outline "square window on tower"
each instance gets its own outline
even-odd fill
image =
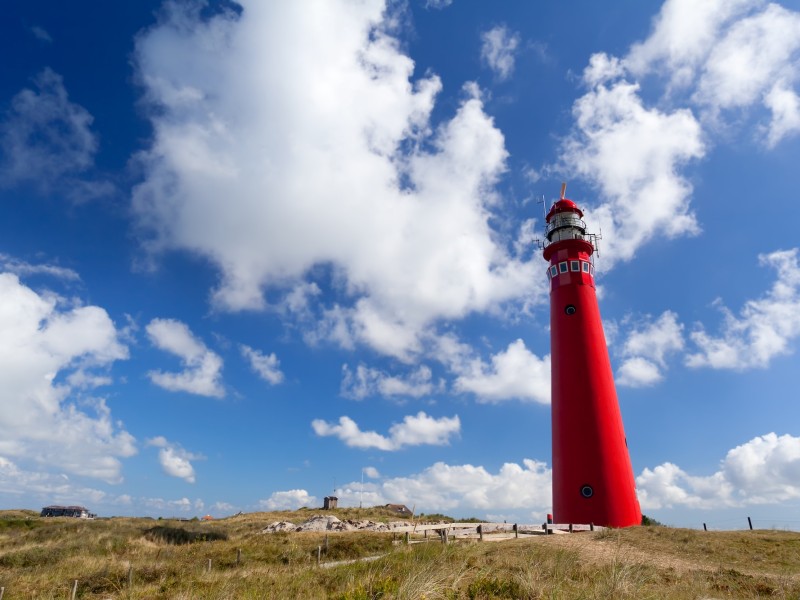
[[[580,262],[578,261],[570,261],[570,263],[571,271],[576,272],[580,272]]]
[[[553,266],[551,266],[549,270],[552,277],[555,277],[558,273],[557,268],[554,264]]]
[[[560,273],[564,273],[568,272],[568,266],[567,262],[563,262],[559,263],[559,269]]]
[[[588,262],[582,262],[582,269],[584,273],[589,273],[590,269],[589,268],[590,266]]]

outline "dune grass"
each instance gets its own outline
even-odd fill
[[[514,539],[496,543],[461,541],[446,546],[432,540],[426,544],[403,545],[390,533],[360,532],[328,533],[328,551],[321,554],[323,563],[381,555],[378,560],[317,568],[317,549],[325,546],[325,533],[260,533],[267,524],[281,519],[299,523],[319,511],[248,514],[210,522],[155,521],[151,519],[118,518],[83,521],[0,511],[0,586],[5,587],[5,598],[68,599],[74,579],[79,581],[77,598],[162,598],[193,599],[332,598],[341,600],[410,599],[669,598],[800,598],[800,533],[776,531],[711,532],[655,527]],[[349,509],[334,512],[339,518],[397,520],[396,516]]]

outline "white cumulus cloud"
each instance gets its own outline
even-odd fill
[[[319,503],[316,497],[312,496],[304,489],[292,489],[292,490],[273,492],[268,499],[259,500],[258,504],[259,508],[270,511],[285,510],[294,510],[303,507],[310,507],[318,505]]]
[[[147,509],[160,511],[167,510],[176,510],[182,513],[187,513],[198,507],[198,505],[202,505],[202,500],[198,499],[193,503],[189,498],[185,497],[174,500],[169,500],[161,498],[154,498],[142,498],[141,502]]]
[[[653,385],[663,380],[663,375],[658,365],[650,360],[640,356],[633,356],[625,359],[618,369],[617,374],[616,381],[618,385],[632,387],[645,387]]]
[[[697,233],[699,228],[688,202],[693,186],[679,174],[680,167],[705,155],[705,146],[700,124],[689,110],[683,109],[667,112],[645,106],[639,94],[639,86],[623,81],[598,85],[576,101],[572,109],[576,124],[572,134],[564,140],[560,155],[564,168],[579,175],[600,188],[602,203],[591,210],[592,231],[602,230],[604,235],[603,250],[604,265],[607,269],[617,261],[631,259],[638,248],[657,235],[672,237]]]
[[[653,469],[646,469],[636,478],[641,506],[646,509],[670,508],[676,506],[708,509],[721,507],[779,503],[800,498],[800,438],[789,435],[780,435],[768,433],[730,450],[721,462],[719,471],[707,476],[692,476],[673,463],[665,463]]]
[[[4,253],[0,253],[0,270],[23,277],[33,275],[45,275],[68,281],[79,281],[80,277],[78,273],[72,269],[52,264],[34,264],[17,258]]]
[[[773,113],[769,123],[762,127],[767,146],[773,147],[787,136],[799,132],[795,104],[797,93],[794,87],[800,78],[800,13],[762,0],[711,0],[701,3],[685,0],[667,0],[654,21],[653,31],[645,41],[633,45],[628,54],[621,62],[632,75],[639,77],[655,72],[666,76],[670,81],[671,92],[687,90],[690,101],[702,109],[709,126],[715,127],[722,111],[763,106]]]
[[[376,395],[387,397],[410,397],[417,398],[428,395],[436,389],[441,389],[441,385],[434,386],[431,369],[425,365],[421,365],[415,370],[405,376],[391,375],[380,370],[359,364],[353,372],[346,363],[342,369],[341,393],[344,397],[356,399],[363,399],[369,396]]]
[[[243,1],[241,15],[226,11],[207,18],[194,5],[169,5],[158,24],[137,38],[135,61],[153,131],[153,144],[138,157],[146,177],[133,193],[133,208],[150,254],[181,248],[204,256],[220,269],[221,279],[213,295],[214,304],[225,311],[264,308],[267,288],[297,305],[295,291],[315,282],[315,266],[332,270],[336,283],[331,294],[303,294],[300,308],[311,339],[330,339],[348,348],[356,342],[407,361],[422,348],[421,336],[438,322],[496,308],[499,304],[531,297],[540,268],[511,255],[489,218],[499,201],[494,186],[504,171],[507,154],[502,134],[486,114],[475,85],[465,87],[464,98],[448,121],[431,123],[431,114],[441,82],[434,74],[413,80],[414,65],[390,30],[391,8],[379,0],[354,4],[340,0],[315,1],[310,4]]]
[[[204,396],[221,397],[225,395],[221,382],[222,358],[206,347],[204,343],[194,336],[186,324],[173,319],[153,319],[146,327],[146,331],[151,341],[156,347],[179,357],[185,369],[178,373],[158,371],[149,371],[148,376],[154,384],[170,391],[183,391]]]
[[[473,359],[467,362],[454,382],[454,390],[476,394],[478,401],[495,403],[506,400],[517,399],[549,404],[551,392],[550,380],[551,374],[550,356],[538,357],[529,351],[521,338],[509,344],[507,349],[491,356],[491,366],[478,359]]]
[[[417,415],[407,415],[402,422],[393,424],[389,430],[389,435],[385,436],[373,431],[362,431],[354,420],[346,416],[340,417],[338,424],[325,422],[319,419],[312,420],[312,427],[318,436],[336,436],[348,446],[359,448],[374,448],[387,451],[393,451],[398,450],[405,446],[428,445],[448,445],[452,436],[460,433],[460,420],[458,416],[436,418],[429,416],[421,410]]]
[[[781,140],[790,135],[800,131],[800,96],[793,90],[788,87],[782,80],[774,85],[764,98],[764,103],[772,111],[772,118],[767,128],[766,134],[767,138],[767,145],[771,148],[775,147]]]
[[[617,373],[617,383],[624,386],[641,387],[655,384],[663,379],[663,372],[666,368],[666,359],[668,355],[682,350],[684,346],[683,325],[679,322],[676,314],[671,311],[666,311],[654,322],[650,316],[639,319],[629,334],[620,351],[624,360]]]
[[[686,356],[686,364],[691,367],[709,367],[717,369],[765,368],[773,358],[791,352],[791,342],[800,335],[800,266],[798,262],[798,248],[758,256],[760,264],[775,269],[777,278],[771,289],[760,298],[747,301],[737,315],[720,304],[724,319],[721,332],[717,336],[709,334],[703,325],[698,325],[689,335],[699,351]]]
[[[481,34],[481,58],[484,63],[495,72],[496,76],[502,80],[507,79],[513,72],[515,61],[515,53],[520,43],[519,34],[510,30],[504,25],[498,25],[486,31]]]
[[[171,476],[183,479],[189,483],[193,483],[196,481],[194,468],[190,461],[203,458],[202,456],[188,452],[178,444],[170,442],[162,436],[158,436],[147,441],[147,445],[159,448],[159,461],[165,473]]]
[[[49,33],[43,28],[35,25],[30,28],[30,30],[34,37],[40,41],[47,43],[52,43],[53,40]]]
[[[379,472],[375,467],[370,466],[363,468],[363,472],[365,476],[374,479],[376,479],[380,477],[380,473]]]
[[[0,413],[0,455],[23,464],[34,463],[44,470],[56,465],[59,471],[93,477],[112,482],[121,480],[120,458],[136,454],[135,440],[112,416],[104,398],[87,395],[79,390],[108,382],[108,376],[95,374],[99,368],[104,373],[115,361],[128,359],[128,349],[120,341],[114,324],[104,309],[96,306],[63,306],[64,302],[52,293],[39,293],[24,285],[15,274],[0,272],[0,379],[2,383],[3,409]]]
[[[52,473],[41,470],[26,470],[4,457],[0,456],[0,492],[7,503],[9,498],[15,503],[20,498],[32,495],[44,499],[49,503],[69,504],[94,503],[107,502],[110,498],[106,492],[74,483],[62,473]]]
[[[94,157],[99,144],[91,128],[93,117],[84,107],[70,101],[61,76],[48,68],[46,68],[33,79],[35,89],[24,89],[15,95],[5,118],[0,124],[0,186],[11,186],[24,183],[31,184],[45,194],[58,187],[66,189],[67,195],[77,202],[113,192],[113,185],[105,181],[82,180],[78,177],[94,166]]]
[[[726,26],[764,4],[764,0],[709,0],[699,3],[688,0],[667,0],[654,20],[652,33],[645,41],[634,43],[624,61],[625,67],[635,75],[642,76],[655,70],[668,75],[674,87],[682,87],[690,84],[722,36]]]
[[[618,57],[600,53],[592,56],[582,78],[590,90],[573,104],[575,126],[561,147],[557,169],[580,176],[600,191],[599,203],[590,210],[592,228],[604,231],[604,269],[633,257],[636,250],[657,235],[669,238],[700,232],[691,204],[692,184],[683,172],[692,162],[704,158],[717,133],[750,122],[741,115],[755,115],[760,122],[748,137],[761,135],[767,148],[800,131],[798,83],[800,76],[800,13],[762,0],[710,0],[699,3],[692,0],[666,0],[654,22],[648,38],[632,45],[626,56]],[[639,85],[654,76],[667,83],[667,91],[650,103],[643,100]]]
[[[281,383],[284,379],[284,375],[280,368],[280,362],[274,352],[267,355],[246,345],[241,345],[240,348],[242,354],[249,362],[252,369],[263,379],[273,385]]]
[[[800,13],[788,10],[771,2],[763,11],[734,22],[722,38],[717,41],[702,69],[695,96],[699,102],[721,109],[748,106],[761,101],[764,94],[778,79],[796,79],[800,72],[797,62],[797,54],[800,49]]]
[[[388,503],[400,503],[415,507],[415,512],[451,512],[459,514],[473,514],[488,511],[519,511],[545,513],[551,508],[551,471],[544,463],[525,458],[521,463],[504,463],[495,474],[484,467],[469,464],[455,465],[438,462],[419,473],[403,477],[386,478],[380,482],[365,482],[363,486],[363,504],[381,505]],[[339,492],[340,503],[344,505],[357,505],[362,495],[361,481],[355,481],[342,486]]]

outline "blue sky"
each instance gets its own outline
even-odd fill
[[[796,389],[800,305],[797,170],[800,154],[800,5],[755,1],[577,2],[546,6],[461,0],[258,2],[12,2],[4,6],[0,87],[0,505],[7,508],[78,502],[103,515],[195,515],[316,506],[334,490],[342,505],[405,503],[418,511],[536,522],[550,511],[549,314],[545,263],[534,240],[541,235],[543,207],[557,198],[562,180],[602,240],[597,264],[600,303],[643,512],[670,524],[742,528],[749,514],[758,526],[800,527],[800,413]]]

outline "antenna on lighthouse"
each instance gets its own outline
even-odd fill
[[[562,182],[561,190],[560,195],[560,200],[564,200],[565,199],[565,195],[567,184],[566,182]]]
[[[544,193],[541,197],[541,199],[537,201],[537,204],[541,204],[542,206],[543,223],[545,223],[546,219],[547,210],[546,203],[546,199]]]

